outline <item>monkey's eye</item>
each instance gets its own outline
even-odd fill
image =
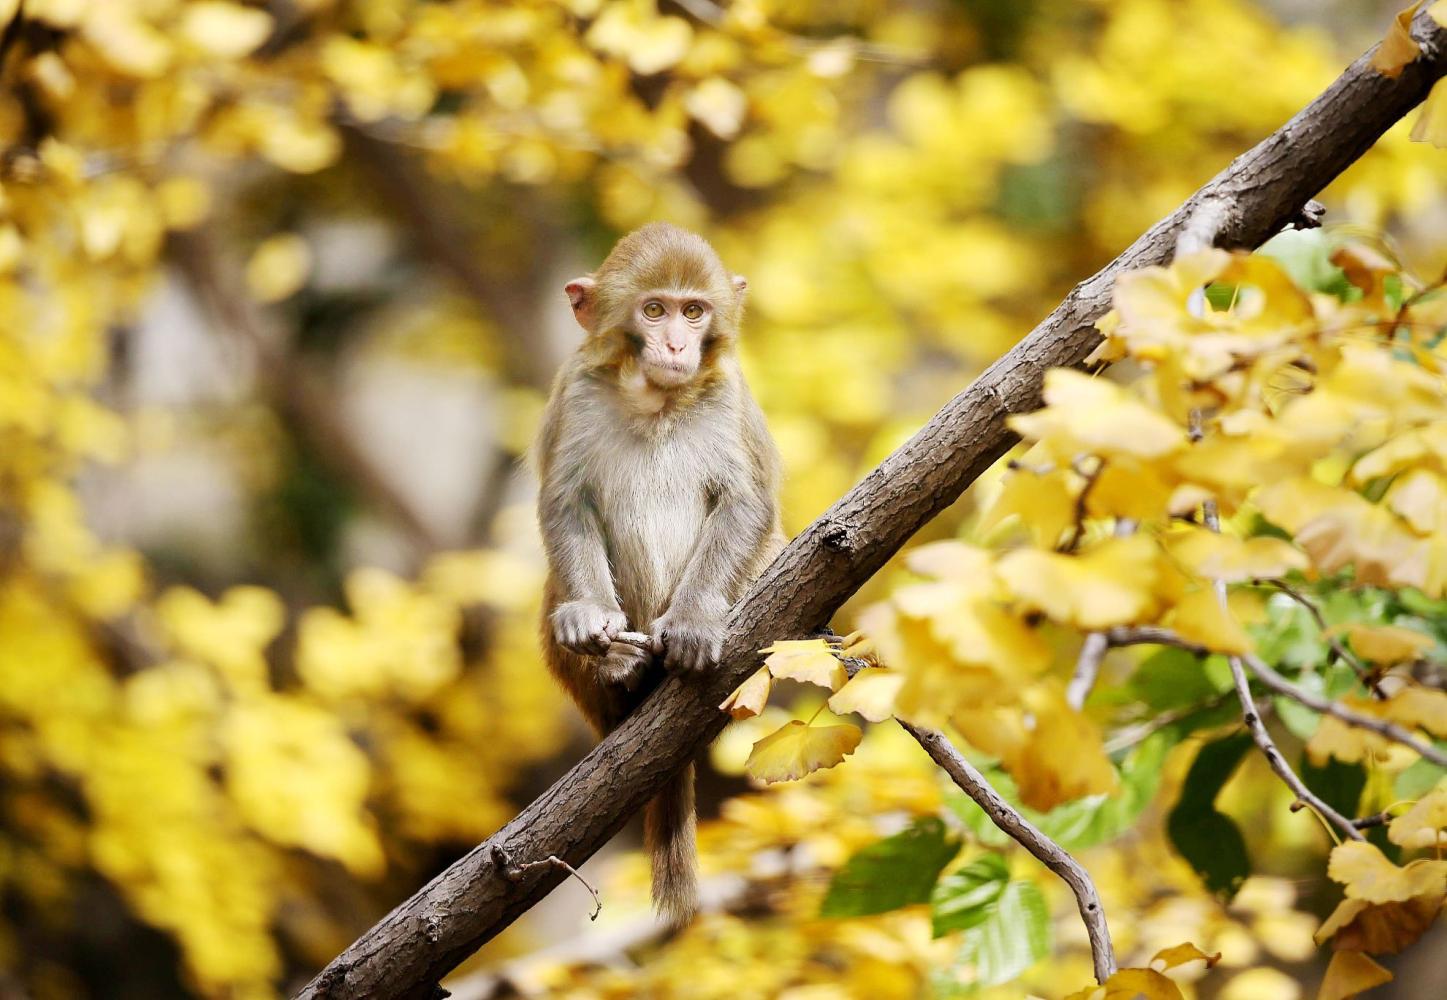
[[[657,319],[662,317],[665,312],[663,305],[657,301],[650,301],[643,306],[643,314],[650,319]]]
[[[697,320],[703,315],[704,309],[699,303],[690,303],[684,308],[683,313],[686,318],[690,320]]]

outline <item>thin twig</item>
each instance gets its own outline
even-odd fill
[[[1305,803],[1342,830],[1349,839],[1362,840],[1362,836],[1349,819],[1338,812],[1308,788],[1287,763],[1267,731],[1254,702],[1241,656],[1232,655],[1227,660],[1241,707],[1244,721],[1253,739],[1273,770],[1297,797],[1299,803]],[[1220,533],[1219,513],[1214,501],[1207,501],[1203,506],[1204,518],[1207,528],[1214,533]],[[1229,614],[1226,584],[1218,579],[1213,587],[1224,613]]]
[[[1330,699],[1319,696],[1292,683],[1259,658],[1249,654],[1241,658],[1269,689],[1294,700],[1314,711],[1331,716],[1352,727],[1368,730],[1411,749],[1424,758],[1442,767],[1447,767],[1447,755],[1412,735],[1408,730],[1391,722],[1355,712]]]
[[[536,861],[513,865],[501,845],[494,845],[492,849],[494,863],[508,881],[520,881],[528,872],[541,867],[553,867],[560,868],[579,881],[594,899],[595,909],[590,915],[590,921],[597,919],[602,907],[601,898],[595,888],[570,864],[554,855]]]
[[[1358,829],[1367,829],[1380,826],[1385,825],[1391,821],[1393,817],[1388,811],[1383,811],[1371,815],[1353,820],[1353,825]]]
[[[942,733],[899,720],[900,724],[968,796],[978,804],[996,826],[1022,846],[1067,884],[1074,895],[1090,941],[1096,980],[1103,985],[1116,970],[1116,962],[1104,910],[1097,891],[1088,873],[1071,855],[1026,819],[998,794],[981,772],[972,765]]]
[[[1347,663],[1375,696],[1384,700],[1387,696],[1380,686],[1374,672],[1363,663],[1335,637],[1320,610],[1315,603],[1291,586],[1280,580],[1273,579],[1267,582],[1307,610],[1317,625],[1333,654],[1338,658]]]
[[[1081,710],[1095,683],[1104,657],[1111,645],[1105,632],[1093,632],[1086,636],[1079,655],[1073,675],[1066,688],[1066,701],[1073,709]]]

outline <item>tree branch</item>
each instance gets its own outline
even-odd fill
[[[1097,982],[1103,984],[1116,970],[1116,962],[1103,908],[1098,894],[1087,872],[1072,856],[1027,820],[1004,800],[981,773],[938,731],[914,726],[899,719],[901,726],[914,737],[931,757],[971,799],[976,802],[996,826],[1020,844],[1068,885],[1074,895],[1089,938]]]
[[[523,864],[555,855],[578,866],[716,736],[728,720],[716,705],[757,666],[757,650],[774,639],[814,632],[925,523],[955,501],[969,484],[1016,441],[1004,419],[1038,407],[1041,381],[1048,367],[1079,365],[1100,340],[1093,323],[1108,310],[1114,280],[1122,272],[1171,260],[1177,232],[1204,197],[1226,197],[1236,206],[1216,239],[1221,246],[1252,248],[1272,235],[1395,122],[1420,102],[1447,67],[1447,34],[1423,12],[1413,23],[1423,54],[1395,79],[1383,77],[1362,57],[1291,121],[1241,157],[1096,275],[1076,287],[1053,313],[787,547],[728,615],[726,645],[719,668],[702,685],[667,681],[613,733],[486,843],[474,849],[387,915],[299,992],[299,999],[428,997],[439,979],[558,884],[565,874],[547,867],[514,882],[500,876],[491,858],[495,843]]]

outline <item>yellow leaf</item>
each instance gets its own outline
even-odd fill
[[[746,771],[754,779],[768,783],[797,779],[819,769],[832,767],[838,764],[857,747],[862,737],[862,731],[853,725],[813,726],[798,720],[793,720],[775,732],[756,743],[745,765]]]
[[[1104,987],[1090,986],[1069,995],[1065,1000],[1182,1000],[1183,996],[1178,985],[1160,972],[1151,969],[1125,968],[1117,971],[1110,976]]]
[[[1374,954],[1397,954],[1416,941],[1436,920],[1442,903],[1439,899],[1423,896],[1400,902],[1373,904],[1360,900],[1344,899],[1313,936],[1318,944],[1331,940],[1333,949],[1340,951],[1359,951]]]
[[[154,78],[164,73],[171,63],[172,47],[165,35],[137,15],[130,4],[107,3],[93,5],[81,25],[83,35],[113,68],[129,75],[142,78]]]
[[[1336,951],[1331,959],[1316,1000],[1347,1000],[1370,988],[1392,981],[1394,975],[1366,955],[1355,951]]]
[[[1103,749],[1098,728],[1088,717],[1070,707],[1056,686],[1036,686],[1026,693],[1025,701],[1035,720],[1027,740],[1012,754],[1004,754],[1003,764],[1018,784],[1021,802],[1044,813],[1062,803],[1090,795],[1112,793],[1117,785],[1116,773]]]
[[[1421,654],[1433,648],[1435,643],[1432,638],[1418,631],[1399,626],[1375,626],[1360,624],[1351,624],[1346,631],[1352,649],[1361,656],[1373,662],[1388,666],[1417,659]]]
[[[1044,442],[1059,460],[1070,462],[1082,452],[1105,456],[1120,454],[1148,459],[1162,456],[1180,449],[1185,443],[1185,431],[1156,410],[1130,397],[1122,387],[1105,378],[1093,377],[1068,369],[1053,369],[1045,375],[1043,395],[1045,406],[1036,412],[1009,417],[1009,426],[1024,437]]]
[[[977,596],[967,587],[951,583],[906,585],[895,592],[893,602],[905,618],[927,622],[932,637],[945,644],[957,662],[992,668],[1002,674],[1016,673],[1035,674],[1048,667],[1051,652],[1034,630],[1013,613],[991,600]],[[886,654],[885,661],[912,670],[918,659],[913,652],[897,648],[898,655]]]
[[[873,667],[858,671],[828,702],[829,709],[836,714],[856,713],[872,722],[881,722],[893,715],[895,700],[905,679],[904,674]]]
[[[1418,0],[1409,7],[1398,13],[1384,38],[1371,56],[1371,65],[1388,78],[1397,78],[1408,63],[1416,59],[1420,52],[1420,46],[1410,35],[1411,22],[1422,1]]]
[[[1412,468],[1393,482],[1384,498],[1385,505],[1405,519],[1418,533],[1447,532],[1447,479],[1433,472],[1420,468]]]
[[[246,267],[246,281],[253,295],[262,302],[276,302],[293,295],[304,286],[311,270],[311,253],[306,241],[296,234],[287,233],[273,236],[264,241],[252,255]]]
[[[981,518],[978,529],[984,535],[1013,518],[1018,519],[1018,524],[1029,531],[1032,542],[1041,548],[1053,548],[1060,540],[1063,533],[1075,523],[1075,496],[1066,473],[1058,469],[1040,476],[1026,469],[1017,469],[1005,476],[1000,491]]]
[[[986,588],[993,573],[994,554],[985,549],[962,542],[952,540],[930,543],[916,547],[905,554],[904,561],[908,569],[923,576],[932,576],[944,580]]]
[[[731,139],[738,134],[747,111],[747,96],[735,84],[724,78],[715,76],[703,81],[687,93],[684,99],[684,106],[688,113],[721,139]]]
[[[1430,17],[1443,27],[1447,27],[1447,0],[1438,0],[1428,8],[1428,13]]]
[[[1292,570],[1304,570],[1310,565],[1306,555],[1280,539],[1265,537],[1242,538],[1201,529],[1195,529],[1168,537],[1169,552],[1195,574],[1228,583],[1237,583],[1253,579],[1282,577]]]
[[[1370,703],[1378,714],[1410,728],[1422,728],[1439,738],[1447,738],[1447,692],[1431,688],[1414,685],[1397,690],[1386,702]]]
[[[1447,826],[1447,779],[1443,779],[1407,812],[1392,821],[1387,832],[1390,842],[1409,849],[1438,847],[1442,842],[1442,832]]]
[[[1428,547],[1385,507],[1372,503],[1351,491],[1325,486],[1303,476],[1278,482],[1259,491],[1256,501],[1265,517],[1291,532],[1321,573],[1334,573],[1348,566],[1354,567],[1358,584],[1425,587],[1428,581]]]
[[[1254,651],[1254,644],[1234,615],[1227,613],[1213,588],[1202,588],[1187,594],[1177,601],[1172,621],[1174,630],[1182,637],[1217,652],[1231,654],[1242,654]]]
[[[1447,890],[1447,861],[1422,859],[1399,867],[1386,858],[1376,846],[1363,841],[1345,841],[1332,850],[1328,866],[1328,877],[1344,885],[1347,897],[1373,903],[1400,902],[1419,896],[1441,897]]]
[[[1205,962],[1207,967],[1213,967],[1221,958],[1221,953],[1207,954],[1190,942],[1162,949],[1153,956],[1150,967],[1159,971],[1175,968],[1186,963],[1199,960]]]
[[[726,711],[736,720],[757,716],[765,707],[771,690],[772,680],[768,667],[762,667],[737,687],[719,707],[721,711]]]
[[[693,35],[690,23],[678,17],[663,16],[632,3],[616,3],[609,6],[591,25],[585,37],[588,43],[604,53],[626,60],[634,71],[643,76],[656,74],[678,63],[687,54]]]
[[[764,662],[773,677],[814,684],[837,691],[845,682],[847,675],[843,665],[824,639],[779,641],[759,651],[768,655]]]
[[[1113,456],[1102,468],[1086,496],[1086,510],[1093,517],[1124,517],[1142,521],[1159,518],[1170,509],[1177,486],[1175,478],[1158,465],[1122,456]],[[1050,545],[1054,542],[1045,542],[1037,535],[1036,544]]]
[[[1000,560],[998,574],[1019,598],[1056,620],[1087,629],[1099,629],[1140,620],[1152,611],[1158,570],[1156,545],[1150,539],[1140,536],[1107,540],[1075,556],[1028,549],[1013,551]]]
[[[208,54],[224,58],[239,58],[250,54],[266,40],[272,29],[272,17],[265,11],[219,0],[201,0],[187,5],[181,18],[181,32],[191,42]]]

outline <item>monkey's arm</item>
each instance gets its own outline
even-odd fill
[[[715,502],[706,520],[697,545],[674,592],[668,610],[653,625],[654,644],[664,652],[666,669],[700,671],[718,662],[723,639],[723,621],[732,602],[740,596],[758,566],[760,551],[773,545],[777,527],[778,457],[756,404],[748,397],[742,419],[743,466],[721,484]]]
[[[605,654],[614,636],[628,624],[618,602],[599,518],[590,500],[589,491],[578,470],[580,462],[568,461],[555,399],[550,405],[540,437],[539,467],[542,482],[539,506],[541,532],[559,604],[550,612],[554,637],[560,644],[578,653]]]

